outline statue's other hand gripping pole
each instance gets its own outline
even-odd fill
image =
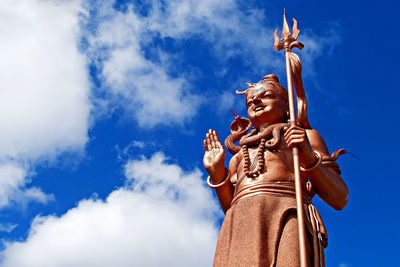
[[[290,122],[292,126],[296,126],[296,116],[293,86],[291,64],[289,56],[293,47],[301,49],[305,46],[300,42],[296,40],[300,32],[297,28],[297,21],[293,19],[294,23],[292,31],[294,32],[291,34],[284,14],[283,18],[284,18],[282,34],[282,39],[280,40],[277,33],[277,29],[275,30],[274,37],[275,40],[273,48],[278,51],[284,49],[286,63],[286,67],[288,91]],[[303,196],[300,169],[299,152],[297,147],[292,147],[294,167],[297,211],[299,233],[300,267],[307,267],[306,236],[304,219]]]

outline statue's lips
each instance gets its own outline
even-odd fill
[[[264,110],[265,107],[263,106],[258,106],[253,110],[256,112],[258,112]]]

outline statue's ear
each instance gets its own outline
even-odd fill
[[[238,115],[232,123],[231,122],[230,129],[232,134],[235,133],[240,132],[246,129],[250,128],[251,122],[250,124],[250,120],[244,117],[239,117]]]

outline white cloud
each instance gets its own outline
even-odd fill
[[[96,35],[91,38],[91,48],[90,52],[91,57],[96,59],[100,58],[100,63],[104,85],[108,90],[109,95],[118,103],[123,105],[129,113],[133,114],[140,126],[152,127],[159,124],[181,124],[194,115],[200,100],[197,96],[189,93],[188,84],[183,77],[171,77],[168,73],[166,67],[146,59],[140,43],[148,36],[146,25],[131,9],[126,13],[116,11],[108,3],[99,8],[106,13],[105,17],[100,17]]]
[[[147,142],[136,140],[132,140],[128,145],[122,148],[117,144],[115,147],[115,148],[117,152],[117,156],[118,160],[124,160],[124,161],[128,159],[135,153],[137,154],[137,150],[139,149],[143,149],[146,147],[153,146],[155,145],[151,142]]]
[[[4,223],[0,223],[0,232],[5,232],[9,233],[13,231],[17,225],[16,224]]]
[[[5,0],[0,2],[0,57],[0,78],[2,82],[0,93],[0,123],[2,127],[0,134],[0,162],[5,164],[9,161],[20,169],[20,173],[30,174],[22,178],[0,177],[1,182],[7,190],[2,190],[0,208],[8,203],[11,192],[25,192],[25,198],[45,201],[46,197],[38,188],[24,191],[36,163],[55,160],[62,152],[82,151],[88,138],[89,115],[91,109],[87,63],[87,58],[77,49],[81,36],[81,27],[89,25],[95,29],[89,39],[88,55],[101,69],[100,77],[108,96],[97,102],[103,104],[111,98],[111,103],[121,104],[138,122],[142,127],[151,127],[161,124],[183,124],[194,116],[203,99],[194,92],[187,73],[173,73],[174,65],[178,63],[179,51],[169,53],[154,45],[156,38],[184,41],[194,36],[211,45],[216,57],[222,61],[230,57],[240,57],[250,66],[263,74],[267,68],[274,69],[283,61],[267,44],[272,40],[272,29],[264,26],[265,18],[263,10],[249,9],[243,11],[234,0],[219,1],[215,0],[199,1],[192,0],[160,2],[150,0],[142,4],[149,7],[147,15],[139,14],[137,4],[130,4],[125,13],[113,8],[114,1],[95,1],[92,5],[85,2],[86,8],[93,11],[87,25],[82,23],[81,18],[89,15],[80,0],[65,1],[59,0]],[[322,55],[321,48],[340,39],[335,31],[331,31],[317,43],[315,35],[304,30],[308,48],[307,61],[310,67],[316,56]],[[146,56],[145,51],[151,47],[153,52],[153,57]],[[223,93],[221,99],[232,102],[232,98]],[[313,73],[306,66],[305,73]],[[222,76],[229,71],[225,66]]]
[[[242,7],[234,0],[214,0],[198,1],[194,0],[178,1],[169,1],[166,5],[160,4],[156,1],[151,1],[153,4],[149,17],[147,18],[150,29],[157,32],[163,37],[167,37],[179,39],[187,39],[195,35],[200,36],[204,41],[208,41],[214,47],[215,56],[223,60],[236,56],[242,57],[245,61],[253,67],[267,66],[272,67],[276,66],[278,57],[272,49],[271,42],[273,39],[273,29],[265,26],[265,19],[264,10],[258,9],[253,9],[248,6]]]
[[[28,173],[29,169],[25,163],[25,165],[8,160],[0,164],[0,208],[10,205],[12,203],[18,204],[25,207],[29,201],[34,201],[42,203],[46,203],[49,201],[54,199],[54,195],[43,193],[40,189],[36,187],[32,187],[26,188],[26,185],[29,184],[31,178],[33,174]]]
[[[138,4],[130,4],[126,12],[118,11],[113,8],[113,2],[103,2],[92,7],[97,15],[93,20],[96,27],[90,39],[89,55],[96,62],[101,70],[100,77],[107,92],[114,102],[123,106],[127,112],[133,115],[141,127],[151,127],[161,124],[181,124],[193,117],[202,101],[200,97],[193,92],[188,78],[190,70],[186,73],[172,74],[175,64],[179,64],[179,52],[168,53],[155,45],[156,38],[170,38],[177,41],[188,39],[195,35],[202,38],[204,42],[210,43],[215,50],[216,56],[224,60],[230,57],[240,55],[254,59],[256,55],[266,52],[265,42],[268,35],[258,20],[263,17],[262,12],[253,10],[250,16],[245,15],[239,8],[234,1],[170,1],[163,3],[156,1],[147,1],[149,9],[146,16],[137,13]],[[251,65],[269,65],[274,64],[274,60],[270,59],[262,62],[257,61]],[[150,58],[145,55],[145,50],[151,48],[154,55]],[[256,37],[258,41],[250,42],[242,41]]]
[[[145,143],[143,141],[133,140],[129,145],[133,147],[135,147],[143,149],[145,147]]]
[[[191,84],[191,66],[186,63],[184,73],[174,73],[175,65],[183,64],[179,49],[167,51],[157,44],[162,40],[172,40],[179,43],[194,37],[201,43],[209,45],[215,58],[222,62],[233,57],[240,58],[248,68],[257,71],[261,77],[267,73],[284,71],[284,56],[272,49],[274,27],[266,26],[268,21],[263,10],[244,7],[234,0],[183,0],[160,1],[148,0],[128,4],[126,9],[119,11],[114,8],[114,1],[97,1],[89,7],[96,15],[91,18],[91,32],[89,54],[91,59],[97,63],[104,89],[113,100],[112,105],[121,105],[130,115],[136,119],[141,127],[152,127],[162,124],[182,124],[191,119],[204,99],[198,96]],[[331,42],[333,37],[339,38],[336,32],[318,37],[309,30],[302,29],[301,40],[307,40],[305,54],[305,74],[313,73],[313,65],[316,58],[320,56],[328,43],[331,48],[338,42]],[[222,79],[229,70],[226,66],[220,71],[216,71],[215,75]],[[248,80],[238,80],[240,85]],[[281,20],[275,26],[281,26]]]
[[[20,188],[24,186],[25,182],[25,177],[27,176],[26,172],[24,168],[14,163],[8,162],[0,165],[0,207],[7,205],[20,191]]]
[[[307,67],[302,69],[304,69],[304,75],[314,78],[316,74],[315,61],[320,58],[324,56],[331,55],[334,49],[337,45],[341,43],[342,39],[340,32],[341,25],[337,22],[332,23],[328,23],[324,29],[325,31],[321,33],[316,33],[310,29],[306,29],[301,33],[299,38],[301,42],[305,43],[305,48],[301,52],[293,51],[300,55],[304,65]]]
[[[0,182],[3,186],[0,193],[0,208],[8,204],[8,200],[17,192],[25,192],[21,196],[28,200],[46,201],[47,197],[37,188],[25,189],[31,169],[36,163],[53,161],[59,154],[68,151],[82,151],[88,138],[87,134],[90,110],[89,93],[89,84],[85,56],[80,53],[78,46],[80,39],[80,16],[83,11],[79,0],[69,1],[51,0],[3,0],[0,4],[0,56],[0,78],[2,85],[0,92],[0,124],[3,128],[0,132],[0,173]]]
[[[218,113],[222,114],[226,113],[230,110],[234,111],[236,114],[236,107],[240,106],[239,100],[243,100],[236,96],[234,92],[224,91],[223,93],[218,96],[217,97],[217,101],[213,103],[215,103],[216,104]]]
[[[27,241],[7,243],[2,255],[3,259],[1,266],[50,266],[54,267],[65,266],[97,266],[207,266],[211,265],[217,238],[216,222],[218,209],[210,189],[205,187],[202,175],[198,170],[184,172],[178,165],[169,163],[163,154],[157,153],[149,159],[131,160],[124,166],[128,185],[111,193],[105,201],[94,199],[82,200],[77,206],[60,217],[52,216],[37,217],[32,224]]]

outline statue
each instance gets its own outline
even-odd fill
[[[274,48],[278,50],[284,48],[287,61],[288,91],[280,84],[277,76],[273,74],[264,76],[258,83],[248,84],[248,89],[237,94],[244,94],[249,118],[236,116],[230,127],[232,133],[225,141],[226,149],[234,155],[230,161],[228,169],[224,167],[225,151],[215,130],[209,130],[204,141],[205,154],[203,164],[209,175],[207,182],[209,186],[215,189],[221,207],[226,214],[219,235],[214,261],[214,267],[253,266],[325,266],[324,249],[327,245],[327,233],[320,216],[311,201],[316,194],[329,205],[339,211],[347,205],[348,188],[340,176],[341,172],[336,159],[345,152],[342,148],[330,155],[325,142],[316,130],[312,129],[307,119],[307,104],[302,83],[300,58],[289,50],[293,47],[303,48],[302,44],[296,40],[299,32],[296,21],[291,36],[284,16],[283,43],[276,39]],[[298,116],[297,121],[294,111],[292,76],[295,84],[298,107]],[[239,145],[234,144],[239,140]]]

